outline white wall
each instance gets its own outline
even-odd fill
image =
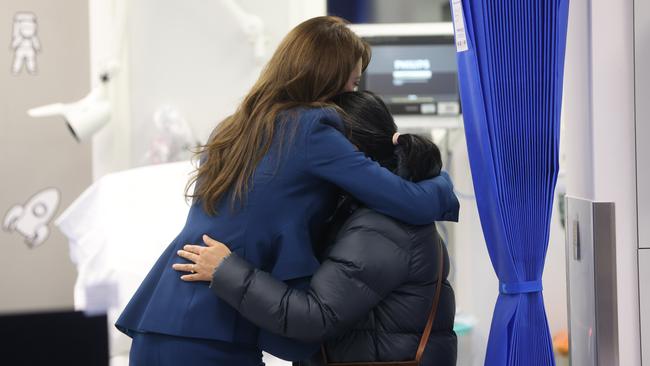
[[[15,226],[0,228],[0,313],[57,310],[73,308],[73,286],[76,272],[70,258],[66,239],[50,221],[77,197],[91,181],[91,153],[89,144],[76,142],[60,116],[33,118],[27,115],[27,109],[52,103],[77,101],[89,92],[88,68],[87,7],[85,0],[74,0],[56,3],[46,0],[1,0],[0,5],[0,135],[0,168],[2,175],[0,186],[0,221],[17,219]],[[36,72],[32,75],[24,69],[16,75],[11,73],[15,51],[9,46],[12,40],[13,20],[16,13],[31,11],[36,15],[37,33],[41,48],[36,55]],[[36,202],[47,205],[51,218],[33,214],[38,206],[29,206],[28,202],[37,194],[50,187],[55,188],[60,195],[59,203],[36,198]],[[31,249],[27,244],[37,233],[45,228],[49,229],[45,241]]]
[[[93,166],[95,179],[107,173],[140,165],[154,134],[152,115],[157,108],[166,104],[176,107],[188,121],[196,137],[204,142],[216,124],[233,111],[257,77],[261,66],[271,54],[283,36],[295,25],[304,19],[325,14],[325,0],[278,0],[272,1],[250,0],[234,1],[247,11],[261,18],[265,26],[265,33],[268,39],[266,58],[259,64],[253,58],[253,47],[224,1],[196,2],[181,2],[173,0],[142,0],[134,2],[123,0],[90,0],[92,77],[96,78],[102,65],[119,53],[117,38],[120,9],[124,8],[126,33],[124,46],[121,50],[120,71],[110,87],[114,110],[114,117],[109,125],[94,138],[93,145]]]
[[[637,259],[635,162],[633,44],[633,0],[610,1],[604,0],[571,0],[566,67],[564,107],[563,117],[566,129],[567,194],[600,201],[614,201],[616,206],[616,247],[619,350],[620,365],[640,365]]]
[[[650,90],[650,69],[646,68],[650,61],[650,2],[635,1],[635,19],[634,23],[635,29],[635,93],[636,115],[636,147],[638,216],[639,264],[639,277],[640,317],[642,360],[642,365],[650,365],[650,310],[650,250],[650,210],[650,162],[646,157],[650,156],[650,146],[647,142],[650,135]]]

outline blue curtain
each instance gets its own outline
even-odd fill
[[[485,363],[489,366],[512,365],[554,365],[552,347],[543,300],[541,280],[549,236],[549,226],[558,168],[559,130],[568,7],[568,0],[450,0],[455,28],[460,91],[471,170],[481,223],[491,261],[500,283],[499,294],[493,315]]]

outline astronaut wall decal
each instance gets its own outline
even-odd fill
[[[37,33],[37,23],[35,14],[28,12],[19,12],[14,15],[13,32],[11,47],[14,51],[14,61],[12,67],[12,73],[17,76],[24,67],[28,73],[32,75],[36,74],[37,69],[36,64],[36,53],[40,52],[41,46]]]
[[[35,248],[39,246],[49,237],[50,231],[48,225],[57,210],[60,200],[60,193],[58,189],[54,188],[47,188],[35,194],[23,205],[16,205],[7,211],[3,223],[3,230],[10,232],[17,232],[25,238],[25,242],[29,248]]]

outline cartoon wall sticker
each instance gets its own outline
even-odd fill
[[[13,32],[11,47],[14,51],[14,60],[12,68],[12,73],[17,76],[24,67],[28,73],[32,75],[36,74],[36,53],[41,51],[41,47],[37,32],[37,23],[35,14],[30,12],[19,12],[14,15]]]
[[[25,241],[29,248],[35,248],[41,245],[49,236],[50,230],[48,225],[57,210],[60,200],[60,193],[58,189],[54,188],[47,188],[32,196],[24,205],[15,205],[6,213],[3,224],[3,230],[10,232],[17,232],[25,238]]]

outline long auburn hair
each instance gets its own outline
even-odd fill
[[[216,127],[207,143],[199,148],[198,153],[203,161],[195,171],[186,188],[186,197],[201,200],[204,210],[210,215],[216,214],[216,203],[232,189],[232,203],[242,200],[248,190],[251,177],[258,163],[270,148],[275,131],[283,125],[275,125],[278,114],[282,111],[301,106],[314,108],[332,106],[330,99],[343,90],[351,73],[361,58],[364,71],[370,60],[370,47],[348,28],[348,22],[339,17],[323,16],[307,20],[297,26],[286,35],[261,73],[257,81],[233,114],[225,119]],[[189,187],[196,182],[194,194],[189,194]]]

